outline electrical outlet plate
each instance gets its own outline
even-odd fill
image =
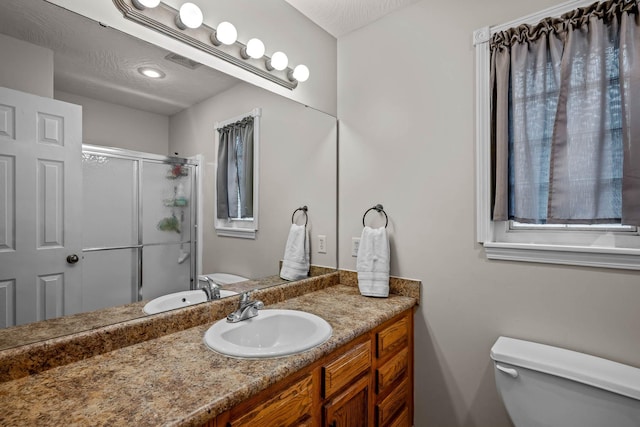
[[[318,235],[318,253],[327,253],[326,242],[326,235]]]
[[[357,257],[358,253],[358,250],[360,242],[360,238],[358,237],[352,237],[352,241],[351,252],[352,257]]]

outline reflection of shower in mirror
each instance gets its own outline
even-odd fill
[[[94,162],[83,162],[83,203],[85,218],[83,222],[83,242],[85,255],[91,260],[83,266],[83,293],[89,295],[82,311],[92,310],[154,298],[166,294],[191,289],[196,266],[194,258],[190,256],[195,250],[196,213],[192,210],[197,204],[196,162],[185,159],[114,149],[105,149],[94,146],[84,146],[84,155],[99,155],[109,160],[98,165]],[[128,268],[122,269],[106,269],[101,267],[108,261]]]

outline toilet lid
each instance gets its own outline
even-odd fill
[[[547,345],[500,336],[491,349],[491,358],[495,361],[509,364],[565,378],[640,400],[640,369],[630,366],[586,354]]]

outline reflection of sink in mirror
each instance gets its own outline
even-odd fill
[[[197,289],[198,290],[182,291],[162,296],[154,299],[146,304],[143,309],[146,314],[153,314],[201,303],[207,301],[207,297],[204,291]],[[237,294],[237,292],[226,290],[220,290],[221,298],[232,296]]]
[[[276,357],[297,354],[313,348],[327,341],[332,336],[332,329],[328,322],[317,316],[306,312],[293,310],[268,309],[260,311],[257,317],[235,323],[229,323],[224,319],[217,322],[206,331],[204,338],[205,344],[214,351],[230,356],[244,358],[263,358]]]
[[[198,289],[194,290],[177,292],[161,296],[152,300],[144,306],[143,310],[147,314],[154,314],[166,311],[189,306],[207,301],[207,294],[203,291]],[[222,286],[249,280],[248,278],[232,274],[224,273],[211,273],[205,275],[212,279],[214,283]],[[229,290],[220,289],[220,299],[238,294],[237,292]]]

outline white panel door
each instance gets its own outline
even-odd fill
[[[0,328],[47,319],[80,311],[82,297],[81,293],[82,177],[81,163],[82,113],[80,106],[0,87]]]

